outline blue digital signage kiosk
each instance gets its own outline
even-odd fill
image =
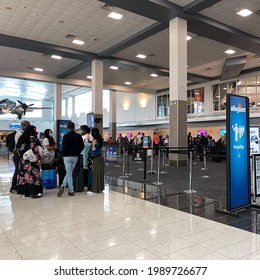
[[[247,97],[229,94],[227,96],[227,171],[227,210],[231,211],[251,205],[250,186],[250,155],[249,132],[249,101]]]
[[[68,131],[67,124],[71,121],[69,120],[57,120],[57,141],[60,152],[62,149],[62,141],[63,137],[67,132],[68,134]]]

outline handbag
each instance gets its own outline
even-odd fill
[[[26,160],[30,161],[31,162],[37,162],[37,159],[35,155],[32,150],[33,149],[30,149],[26,151],[23,155],[23,159]],[[44,153],[44,149],[40,146],[37,146],[40,156],[42,157]]]
[[[55,162],[55,154],[53,154],[49,152],[45,152],[43,155],[42,160],[42,164],[50,164]]]

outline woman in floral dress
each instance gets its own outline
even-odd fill
[[[17,146],[19,143],[19,141],[25,146],[24,152],[31,149],[33,153],[36,158],[36,162],[32,162],[28,160],[24,160],[22,156],[21,158],[18,170],[18,175],[17,179],[18,185],[17,193],[27,197],[37,198],[41,197],[43,190],[42,186],[40,169],[41,161],[41,157],[38,146],[41,144],[37,138],[36,126],[29,126],[22,135],[19,140]]]

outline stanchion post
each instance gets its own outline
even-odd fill
[[[190,156],[189,161],[189,190],[184,191],[184,192],[189,193],[196,193],[196,191],[192,189],[192,183],[193,167],[193,162],[192,155],[193,157],[193,152],[194,151],[190,150],[189,155]]]
[[[159,172],[162,174],[165,174],[169,172],[165,171],[165,156],[166,150],[164,145],[163,150],[163,171]]]
[[[158,157],[157,172],[157,182],[152,183],[155,185],[162,185],[163,183],[164,182],[160,182],[160,163],[161,159],[160,161],[161,150],[159,148],[158,153]]]
[[[153,147],[153,143],[152,141],[151,148],[152,152],[151,153],[151,168],[148,172],[147,170],[147,174],[156,174],[156,172],[157,171],[153,170],[153,150],[154,152]]]
[[[146,179],[146,173],[147,175],[146,168],[147,164],[146,166],[147,156],[147,149],[144,149],[144,176],[143,180],[139,181],[142,182],[148,182],[150,181]]]
[[[125,170],[125,152],[123,152],[123,175],[121,176],[118,177],[120,178],[124,178],[122,179],[127,178],[129,177],[127,175],[126,177]]]
[[[203,178],[209,178],[211,177],[207,175],[207,162],[206,151],[206,147],[204,147],[203,152],[203,156],[204,168],[201,169],[204,170],[204,175],[200,177]]]
[[[129,176],[133,174],[129,173],[129,168],[130,164],[129,159],[129,153],[127,153],[127,171],[128,172],[124,175]],[[125,152],[125,148],[123,148],[124,150],[124,154],[126,154]]]
[[[253,200],[254,204],[256,201],[256,186],[255,181],[256,177],[255,170],[255,156],[256,155],[252,154],[252,184]]]

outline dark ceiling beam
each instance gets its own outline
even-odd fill
[[[196,14],[205,9],[223,0],[196,0],[183,7],[182,11],[186,13],[195,14]]]
[[[125,1],[119,0],[98,0],[98,1],[129,11],[154,20],[157,21],[164,22],[168,22],[172,19],[176,17],[181,13],[182,7],[172,3],[165,0],[124,0]]]
[[[132,12],[158,21],[165,22],[171,20],[177,16],[187,19],[188,31],[199,35],[200,36],[214,40],[221,43],[225,44],[247,51],[258,54],[260,54],[260,39],[247,33],[243,32],[219,22],[210,19],[204,16],[198,14],[194,15],[188,13],[183,12],[181,7],[165,0],[123,0],[125,1],[117,0],[98,0],[109,4]],[[205,2],[213,3],[212,0],[205,0]],[[149,12],[151,7],[151,13]],[[171,14],[170,9],[172,12]]]
[[[120,67],[122,69],[126,68],[135,71],[145,71],[148,73],[156,73],[161,76],[169,76],[169,69],[147,64],[134,62],[132,61],[121,59],[120,59],[113,57],[108,57],[110,58],[105,58],[104,60],[111,63],[112,61],[113,65]]]
[[[197,74],[187,73],[187,80],[190,81],[191,81],[195,83],[202,83],[207,82],[212,80],[212,78],[205,76],[199,75]]]
[[[75,74],[80,71],[85,69],[91,65],[91,61],[87,61],[83,62],[71,68],[66,71],[65,71],[62,73],[57,75],[57,78],[62,79],[64,79],[74,74]]]
[[[0,45],[3,46],[30,51],[36,52],[49,55],[56,54],[54,55],[59,55],[66,58],[84,61],[88,61],[97,57],[97,55],[93,53],[81,51],[70,48],[63,47],[55,45],[37,41],[7,35],[3,34],[0,34]]]
[[[260,55],[260,39],[250,34],[241,31],[232,27],[228,26],[224,24],[200,15],[190,15],[187,22],[188,30],[193,33],[197,34],[200,36],[217,41],[223,44],[229,45],[234,47],[240,49]]]
[[[168,23],[165,23],[157,22],[142,30],[113,46],[107,49],[100,53],[99,52],[99,57],[108,57],[131,46],[132,45],[141,41],[165,29],[168,27]]]

